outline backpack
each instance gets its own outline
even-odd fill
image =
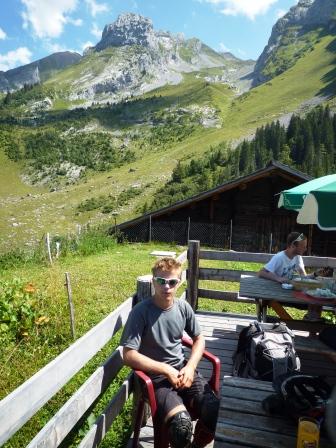
[[[285,323],[260,323],[255,321],[240,332],[239,336],[237,349],[233,356],[233,375],[246,378],[251,378],[269,381],[275,381],[278,376],[300,371],[300,361],[294,349],[294,335]]]

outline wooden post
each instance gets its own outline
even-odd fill
[[[188,247],[188,263],[187,278],[188,282],[187,293],[187,299],[188,303],[192,306],[193,310],[196,311],[198,307],[198,292],[199,270],[199,262],[200,242],[196,240],[190,240]]]
[[[60,248],[61,244],[58,240],[56,243],[56,257],[58,260],[60,253]]]
[[[187,234],[187,244],[189,243],[190,235],[190,230],[191,222],[190,217],[188,217],[188,221]]]
[[[272,253],[272,249],[273,239],[272,231],[270,234],[270,240],[269,249],[269,253]]]
[[[152,282],[152,276],[150,273],[149,275],[145,275],[137,277],[137,287],[135,297],[133,300],[133,306],[139,302],[140,302],[146,298],[150,297],[154,295],[154,290]]]
[[[152,221],[151,217],[152,218],[150,214],[149,219],[149,242],[151,242],[152,236]]]
[[[71,331],[73,339],[74,341],[76,338],[75,329],[75,325],[74,308],[72,298],[72,291],[71,287],[70,276],[68,272],[66,272],[65,275],[66,282],[65,285],[67,289],[69,307],[70,317],[70,321]]]
[[[50,236],[48,232],[46,235],[46,243],[48,255],[49,261],[52,266],[52,260],[50,244]]]
[[[311,224],[309,225],[308,236],[308,244],[307,253],[310,257],[312,250],[312,243],[313,229],[313,225]]]
[[[233,232],[232,218],[230,221],[230,233],[229,246],[229,250],[231,250],[232,246],[232,230]]]

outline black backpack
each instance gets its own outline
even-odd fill
[[[255,321],[240,332],[237,349],[233,356],[233,375],[246,378],[251,378],[270,381],[275,381],[278,376],[300,371],[300,361],[295,351],[294,344],[294,335],[285,323],[260,323]]]

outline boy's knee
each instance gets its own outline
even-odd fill
[[[185,448],[189,446],[191,441],[192,435],[192,423],[190,415],[187,411],[180,411],[173,416],[167,423],[168,427],[168,432],[172,448]]]

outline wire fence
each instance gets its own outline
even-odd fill
[[[153,221],[150,219],[136,223],[129,227],[119,231],[129,242],[143,242],[154,241],[172,243],[183,245],[187,245],[189,240],[199,240],[202,245],[217,248],[228,250],[245,251],[255,252],[256,251],[269,252],[272,248],[277,249],[272,234],[266,235],[258,235],[255,229],[245,226],[233,225],[231,221],[226,224],[203,222],[193,222],[189,219],[185,221]],[[283,236],[285,242],[286,235]]]

